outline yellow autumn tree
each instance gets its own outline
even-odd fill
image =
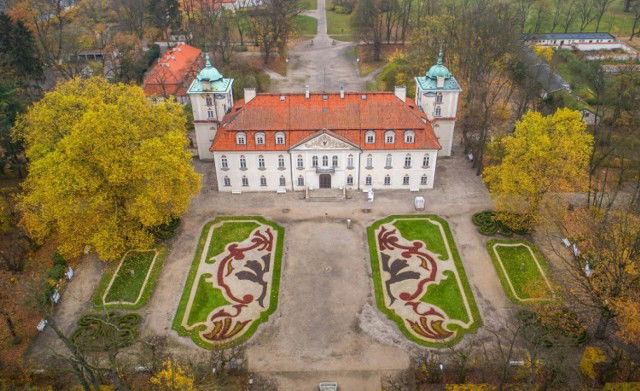
[[[100,77],[86,80],[75,79],[59,85],[17,120],[14,135],[24,142],[26,154],[30,163],[29,172],[18,198],[18,207],[23,213],[22,223],[34,239],[40,242],[51,236],[58,242],[60,253],[67,257],[78,256],[88,245],[104,259],[115,259],[131,248],[145,248],[152,244],[153,237],[148,230],[185,212],[190,200],[200,190],[200,177],[191,166],[191,157],[187,149],[186,118],[183,107],[173,101],[152,103],[138,86],[113,84]]]
[[[535,54],[543,59],[548,63],[551,63],[554,53],[554,49],[549,46],[537,45],[533,47]]]
[[[579,112],[568,109],[560,109],[548,117],[532,111],[525,114],[517,124],[513,133],[492,142],[487,149],[494,155],[489,159],[499,163],[486,167],[483,172],[483,179],[496,203],[497,218],[509,226],[517,229],[528,228],[537,221],[540,204],[549,192],[569,192],[583,190],[587,180],[587,168],[593,145],[593,137],[588,132]]]
[[[149,380],[151,384],[155,385],[157,389],[165,391],[196,391],[197,389],[194,385],[194,378],[189,372],[189,370],[178,363],[170,359],[168,359],[163,362],[163,368],[155,374]]]

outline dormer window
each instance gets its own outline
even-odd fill
[[[262,132],[257,132],[255,136],[255,141],[256,145],[264,145],[265,143],[265,134]]]
[[[438,76],[436,80],[436,87],[439,88],[444,88],[445,80],[445,78],[441,76]]]
[[[236,134],[236,143],[239,145],[246,145],[246,135],[244,132],[240,132]]]
[[[370,130],[366,132],[365,137],[365,141],[367,144],[371,144],[375,143],[375,132],[371,130]]]
[[[213,105],[213,101],[212,97],[208,96],[205,97],[206,104],[207,106],[211,106]]]
[[[414,131],[410,130],[406,130],[404,133],[404,142],[409,144],[413,144],[415,140],[415,135]]]
[[[393,144],[395,141],[395,133],[392,131],[386,131],[385,134],[385,143],[388,144]]]
[[[285,143],[285,134],[282,132],[277,132],[275,135],[275,140],[277,145],[284,145]]]

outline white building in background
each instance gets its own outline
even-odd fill
[[[406,87],[396,87],[394,92],[320,92],[256,94],[255,89],[244,89],[244,99],[234,102],[232,91],[233,80],[224,78],[210,63],[209,59],[189,89],[193,112],[197,146],[200,159],[213,161],[212,169],[216,172],[219,191],[236,192],[259,191],[284,192],[323,188],[364,190],[375,189],[393,189],[415,191],[434,188],[438,156],[450,156],[460,88],[453,76],[443,64],[441,53],[437,62],[423,77],[417,77],[416,101],[406,98]]]

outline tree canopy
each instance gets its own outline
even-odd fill
[[[588,165],[593,145],[593,136],[586,131],[586,124],[582,121],[580,112],[568,109],[561,109],[546,117],[539,113],[531,111],[525,114],[516,124],[514,133],[492,142],[488,147],[501,162],[485,168],[483,172],[483,178],[496,202],[496,209],[501,220],[514,228],[523,228],[537,219],[540,204],[548,192],[568,192],[581,190],[586,183]],[[511,221],[507,221],[507,216],[511,216]]]
[[[183,213],[187,208],[190,198],[200,190],[200,178],[191,165],[191,157],[187,150],[186,117],[183,108],[174,101],[151,103],[139,87],[122,84],[111,84],[101,77],[85,80],[74,79],[59,85],[17,119],[14,135],[23,140],[27,157],[30,161],[29,172],[17,204],[23,214],[22,223],[36,242],[52,236],[59,244],[59,252],[66,257],[78,256],[88,244],[104,259],[114,259],[130,248],[143,248],[151,245],[153,238],[149,230]]]

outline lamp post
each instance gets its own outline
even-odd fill
[[[588,278],[590,278],[592,274],[592,270],[590,266],[589,261],[586,261],[585,267],[584,270],[585,276]]]

